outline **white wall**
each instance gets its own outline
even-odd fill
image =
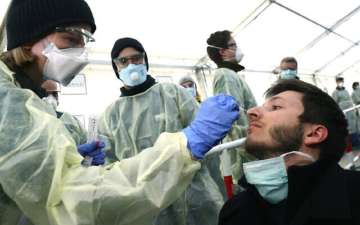
[[[102,113],[108,105],[109,105],[119,97],[120,93],[119,89],[122,84],[116,77],[113,71],[111,66],[96,66],[88,65],[86,69],[82,71],[86,76],[86,84],[87,94],[81,95],[67,95],[60,93],[59,98],[60,104],[58,108],[59,111],[64,111],[74,115],[83,115],[84,117],[85,123],[87,123],[89,115],[98,114]]]

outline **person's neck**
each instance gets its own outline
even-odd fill
[[[43,76],[42,72],[36,64],[30,64],[32,65],[28,65],[21,68],[26,75],[36,84],[40,86],[43,81]]]
[[[245,67],[236,62],[230,61],[223,61],[217,64],[218,68],[225,68],[230,69],[236,72],[242,71],[244,68]]]
[[[131,96],[139,94],[144,92],[150,88],[154,85],[156,84],[156,83],[155,79],[150,76],[152,75],[147,75],[146,81],[143,83],[139,85],[133,87],[125,86],[121,87],[120,89],[121,93],[121,97]]]

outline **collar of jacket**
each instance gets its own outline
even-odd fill
[[[344,170],[338,166],[337,162],[324,160],[320,160],[307,166],[296,166],[288,168],[289,189],[287,203],[287,221],[293,221],[299,218],[303,219],[308,218],[325,219],[329,220],[334,219],[347,219],[351,218],[350,205]]]
[[[218,68],[227,68],[232,70],[236,72],[237,72],[241,71],[245,69],[245,67],[239,64],[227,61],[222,61],[221,63],[217,64]]]
[[[336,90],[341,90],[339,91],[344,90],[345,90],[345,87],[336,87]]]
[[[121,93],[120,97],[132,96],[146,91],[147,90],[155,84],[157,84],[156,83],[155,79],[150,76],[152,75],[147,75],[146,81],[143,83],[137,86],[135,86],[130,89],[126,89],[125,87],[121,87],[120,89]]]
[[[346,219],[351,218],[349,198],[347,189],[346,178],[344,174],[344,170],[337,165],[337,162],[333,161],[320,160],[312,164],[305,166],[293,166],[288,169],[288,197],[286,201],[286,209],[287,207],[286,218],[287,224],[298,224],[296,220],[300,219],[305,220],[310,217],[312,218],[325,219]],[[260,195],[255,187],[247,182],[244,175],[239,182],[242,187],[246,188],[247,191],[252,192],[257,202],[258,206],[267,208],[270,205]],[[331,202],[329,202],[329,196],[331,196]],[[282,205],[283,202],[277,203]]]
[[[16,67],[17,68],[14,68],[15,75],[14,73],[15,81],[24,89],[29,89],[35,93],[40,99],[47,96],[46,90],[35,84],[35,83],[20,67]]]

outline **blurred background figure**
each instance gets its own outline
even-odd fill
[[[230,31],[225,30],[223,31],[217,31],[211,34],[207,40],[207,53],[210,59],[218,66],[213,72],[213,82],[212,86],[214,95],[222,93],[233,96],[241,107],[239,119],[235,122],[234,127],[224,141],[226,142],[238,139],[246,136],[248,124],[246,113],[247,110],[257,105],[255,98],[250,88],[245,80],[238,72],[244,70],[244,66],[240,64],[245,54],[241,50]],[[257,159],[248,153],[243,148],[239,148],[236,150],[229,151],[231,162],[233,181],[236,185],[242,174],[242,163]]]
[[[67,129],[68,130],[75,141],[77,145],[83,144],[87,142],[87,133],[83,126],[82,126],[80,121],[74,116],[68,113],[59,111],[58,112],[57,108],[59,104],[59,95],[60,91],[59,84],[56,82],[52,80],[47,80],[42,83],[41,87],[45,90],[46,95],[47,96],[42,98],[45,102],[55,110],[58,119],[60,119],[64,124]]]
[[[351,98],[349,93],[346,89],[344,85],[344,78],[342,77],[336,77],[336,89],[333,91],[332,96],[335,101],[343,111],[354,106],[353,103],[352,98]],[[357,148],[360,144],[359,138],[357,130],[357,118],[355,110],[353,110],[346,113],[345,114],[347,120],[349,135],[350,133],[352,147],[356,147]]]
[[[127,37],[118,39],[114,44],[111,54],[112,65],[116,76],[124,85],[120,88],[121,96],[110,105],[100,117],[98,126],[99,134],[106,137],[110,142],[111,150],[107,152],[106,158],[108,162],[120,161],[139,154],[146,148],[153,146],[162,132],[179,132],[188,126],[194,119],[199,106],[195,100],[184,88],[172,83],[157,83],[153,77],[148,73],[149,64],[146,51],[141,43],[135,39]],[[223,195],[218,188],[223,185],[218,165],[219,158],[214,156],[214,162],[207,159],[202,163],[201,169],[197,172],[188,188],[176,201],[154,218],[151,224],[158,225],[168,224],[177,225],[195,225],[200,224],[213,225],[217,224],[217,218],[224,201]],[[218,177],[216,181],[212,176]]]
[[[359,82],[354,82],[352,85],[353,90],[352,94],[352,98],[353,102],[355,105],[359,105],[360,103],[360,95]]]
[[[52,80],[47,80],[42,83],[41,87],[45,90],[45,95],[47,96],[42,98],[43,100],[56,110],[59,104],[59,94],[60,90],[58,86],[57,82],[56,82]],[[61,115],[61,114],[59,115],[58,113],[58,119]]]
[[[186,89],[186,91],[187,91],[195,98],[197,102],[201,103],[201,97],[197,89],[197,86],[193,78],[189,76],[183,76],[179,81],[179,85],[180,85]]]
[[[351,97],[352,97],[353,103],[355,105],[360,105],[360,93],[359,82],[353,82],[352,86],[353,90]],[[355,110],[356,115],[356,119],[357,133],[360,134],[360,117],[359,108]],[[359,149],[359,147],[356,148]]]
[[[279,79],[299,79],[299,77],[297,75],[297,70],[298,66],[297,61],[294,57],[286,57],[281,60],[279,70]]]

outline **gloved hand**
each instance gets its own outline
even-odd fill
[[[208,151],[222,140],[231,128],[234,121],[238,119],[239,115],[239,107],[236,102],[236,100],[231,96],[221,94],[216,96],[211,97],[206,100],[201,104],[199,109],[193,122],[187,127],[183,131],[186,136],[188,141],[187,146],[191,151],[193,156],[198,159],[202,159]]]
[[[105,148],[105,143],[102,141],[92,141],[92,142],[76,146],[78,147],[78,152],[84,157],[90,157],[92,158],[91,165],[103,165],[105,162],[105,153],[103,150],[104,146]]]
[[[352,148],[356,148],[360,147],[360,137],[358,133],[356,131],[355,133],[351,133],[350,136],[351,138]]]

